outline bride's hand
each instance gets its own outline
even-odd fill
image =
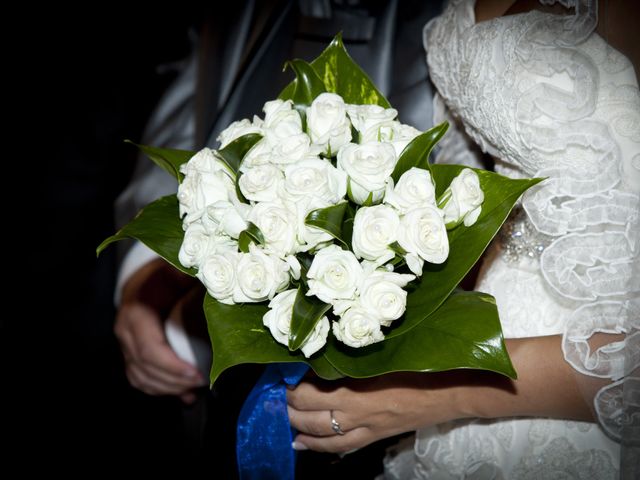
[[[326,382],[312,377],[287,392],[291,425],[301,432],[295,440],[294,448],[331,452],[344,452],[359,448],[382,438],[455,419],[472,417],[487,418],[530,416],[593,421],[592,403],[595,394],[608,380],[585,376],[576,372],[564,359],[561,346],[561,335],[506,340],[506,345],[518,376],[517,382],[488,371],[456,370],[438,373],[397,373],[364,380],[347,379],[335,382]],[[610,334],[596,334],[589,341],[593,351],[611,341]],[[332,428],[332,415],[345,435],[341,435]]]
[[[380,439],[453,419],[468,416],[460,404],[459,392],[466,379],[465,374],[460,372],[441,373],[402,373],[390,374],[370,379],[327,382],[314,378],[304,381],[295,388],[287,392],[289,416],[292,426],[300,432],[295,439],[294,448],[301,450],[308,449],[325,452],[345,452],[360,448]],[[332,414],[344,435],[337,434],[332,427]]]

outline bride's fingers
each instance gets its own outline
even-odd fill
[[[297,435],[294,441],[294,448],[301,450],[309,449],[320,452],[343,453],[349,452],[363,447],[376,440],[371,434],[370,430],[364,427],[358,427],[348,432],[344,435],[337,435],[320,437],[303,434]]]
[[[326,390],[322,389],[313,383],[303,381],[293,389],[287,389],[287,403],[291,406],[298,410],[311,411],[319,411],[323,410],[328,411],[333,409],[340,404],[338,396],[339,396],[338,390]]]
[[[332,421],[331,412],[327,410],[315,411],[300,411],[288,405],[288,412],[291,425],[300,432],[315,437],[324,437],[337,435],[332,426]],[[355,427],[355,425],[350,425],[341,411],[333,411],[333,417],[338,423],[342,431],[346,433]]]

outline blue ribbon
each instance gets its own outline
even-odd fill
[[[291,446],[295,431],[290,426],[287,410],[286,385],[298,384],[309,368],[305,363],[279,363],[268,365],[244,403],[238,419],[236,448],[239,476],[241,480],[256,480],[260,479],[295,480],[295,452]]]

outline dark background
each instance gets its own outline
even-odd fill
[[[42,333],[38,337],[34,367],[39,373],[36,415],[26,418],[30,428],[20,427],[16,430],[32,450],[34,444],[67,471],[84,470],[87,465],[111,468],[127,465],[148,469],[178,467],[188,460],[179,433],[182,406],[173,398],[151,398],[128,386],[118,344],[112,332],[114,318],[113,289],[115,278],[115,249],[109,249],[96,260],[95,247],[114,231],[113,202],[130,178],[136,158],[136,150],[122,140],[140,141],[146,120],[164,90],[175,77],[176,68],[190,51],[189,31],[197,28],[204,9],[184,4],[164,9],[157,4],[145,11],[98,3],[86,12],[42,12],[33,28],[42,41],[33,67],[46,76],[42,109],[51,138],[47,151],[45,216],[49,224],[49,235],[39,241],[47,244],[46,305]]]

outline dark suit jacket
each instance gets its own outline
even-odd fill
[[[422,42],[422,29],[426,22],[440,12],[439,2],[426,2],[422,0],[387,0],[322,2],[311,0],[250,0],[238,2],[222,14],[212,11],[205,20],[199,38],[195,41],[192,56],[185,61],[185,67],[159,103],[147,126],[142,143],[166,147],[194,150],[206,146],[215,147],[217,135],[233,121],[260,115],[263,104],[268,100],[276,98],[281,89],[293,78],[290,71],[281,73],[285,61],[294,58],[313,59],[323,50],[338,31],[342,31],[346,47],[353,58],[368,74],[397,110],[402,121],[424,131],[432,125],[432,94]],[[175,181],[145,158],[140,158],[132,180],[116,202],[116,219],[119,227],[129,221],[141,207],[160,196],[176,192]]]

